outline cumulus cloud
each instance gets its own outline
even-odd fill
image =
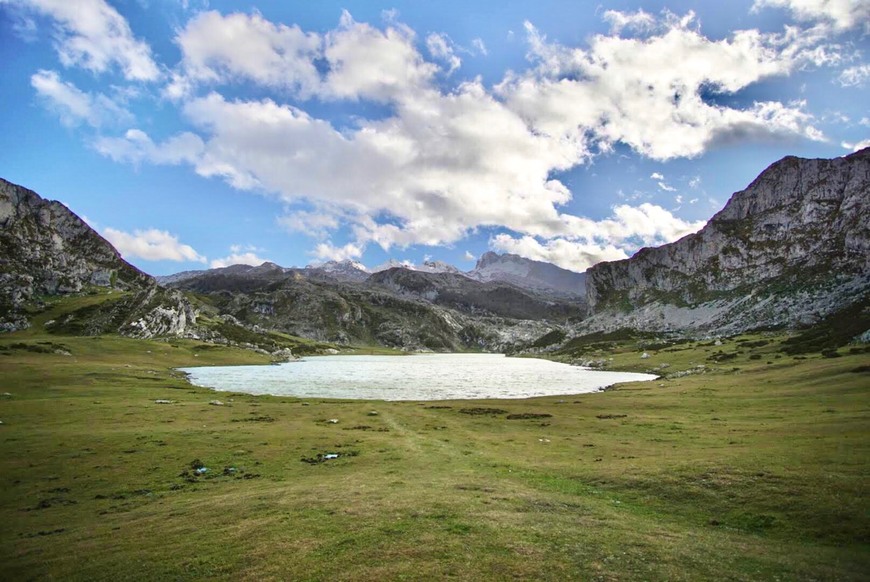
[[[837,28],[843,30],[852,28],[862,24],[866,29],[870,24],[870,3],[866,0],[755,0],[753,7],[754,12],[766,7],[783,8],[789,10],[797,20],[806,21],[831,23]]]
[[[547,238],[526,235],[517,237],[504,233],[494,236],[490,243],[494,249],[519,255],[527,258],[551,262],[564,268],[581,272],[598,262],[625,259],[630,252],[642,246],[669,243],[703,228],[704,221],[686,222],[662,207],[648,203],[637,206],[621,205],[614,207],[612,216],[599,221],[563,215],[566,225],[563,235]]]
[[[469,251],[465,251],[464,258],[465,260],[470,261],[475,261],[477,258],[474,254]]]
[[[448,65],[447,75],[458,69],[461,65],[461,59],[455,54],[452,43],[446,35],[434,33],[432,33],[426,38],[426,43],[429,53],[435,58],[444,62]]]
[[[159,144],[155,144],[146,133],[138,129],[131,129],[126,131],[123,137],[100,137],[93,144],[96,150],[103,155],[116,161],[137,164],[144,162],[158,164],[177,165],[184,162],[195,164],[201,159],[204,148],[202,140],[195,134],[188,132],[178,134]]]
[[[95,94],[84,92],[71,83],[63,81],[56,71],[40,70],[31,76],[31,85],[47,108],[57,114],[63,124],[67,126],[73,126],[85,123],[93,127],[129,122],[133,117],[131,113],[102,93]]]
[[[491,247],[499,251],[515,254],[530,259],[549,262],[566,269],[578,272],[582,272],[591,266],[600,262],[624,259],[629,256],[623,250],[611,245],[600,245],[558,238],[542,241],[530,236],[515,237],[505,234],[498,234],[490,242]]]
[[[210,263],[210,268],[221,268],[236,265],[243,265],[258,266],[269,261],[255,254],[262,249],[250,246],[236,245],[230,245],[230,255],[225,257],[212,260]]]
[[[290,208],[315,208],[289,213],[278,221],[285,227],[326,241],[335,229],[348,225],[355,240],[341,248],[322,241],[314,254],[323,259],[358,258],[368,243],[389,248],[454,243],[480,227],[503,227],[524,241],[562,240],[590,256],[615,256],[608,245],[630,250],[633,244],[672,240],[696,227],[653,205],[616,207],[613,218],[598,222],[564,212],[573,195],[555,176],[621,144],[655,160],[698,156],[716,144],[775,138],[824,139],[802,102],[765,102],[725,105],[709,97],[733,95],[765,78],[787,74],[806,62],[834,62],[816,34],[739,32],[718,41],[703,36],[692,12],[685,15],[608,12],[606,18],[620,33],[593,37],[585,49],[552,44],[529,23],[527,29],[532,69],[510,74],[493,90],[475,78],[445,91],[436,84],[437,73],[458,68],[453,45],[443,35],[429,35],[424,43],[435,63],[424,58],[414,32],[393,18],[381,29],[356,21],[345,11],[335,29],[320,34],[273,23],[259,15],[200,12],[175,38],[183,57],[165,91],[176,99],[191,130],[156,140],[139,129],[97,140],[95,148],[112,159],[133,163],[190,164],[200,176],[222,179],[237,189],[269,192]],[[351,127],[338,127],[309,113],[309,100],[386,104],[384,117],[355,119]],[[240,82],[279,92],[272,98],[228,98],[221,91]],[[673,190],[662,178],[660,189]]]
[[[842,142],[841,145],[843,148],[851,151],[856,152],[865,148],[870,147],[870,139],[866,139],[856,142]]]
[[[272,23],[258,14],[247,15],[238,13],[223,15],[214,10],[196,15],[177,36],[176,43],[182,51],[182,63],[166,90],[167,95],[174,98],[183,97],[190,93],[196,84],[207,83],[211,84],[247,80],[269,87],[285,89],[305,95],[315,93],[320,85],[319,77],[314,62],[322,41],[317,34],[303,32],[299,27]]]
[[[629,30],[642,33],[651,31],[658,25],[655,17],[641,9],[635,12],[623,12],[615,10],[608,10],[604,12],[603,19],[611,25],[611,34],[619,35],[624,30]]]
[[[113,65],[120,67],[126,79],[133,81],[153,81],[159,78],[160,72],[151,55],[151,50],[147,43],[135,38],[127,21],[112,7],[103,0],[78,0],[74,2],[63,0],[22,0],[22,4],[53,19],[57,25],[56,48],[63,66],[80,66],[95,72],[103,72]]]
[[[812,126],[813,119],[799,103],[759,102],[742,109],[709,102],[708,93],[733,94],[764,78],[786,74],[807,59],[808,39],[792,33],[782,35],[764,34],[755,30],[737,31],[729,38],[715,41],[703,36],[695,27],[692,13],[680,19],[665,17],[660,32],[644,38],[597,35],[591,39],[589,49],[564,47],[547,41],[531,24],[527,24],[532,59],[538,65],[534,70],[507,79],[497,89],[512,108],[537,129],[554,137],[592,140],[605,151],[620,141],[647,157],[659,160],[700,155],[715,143],[735,139],[801,135],[810,139],[820,139],[821,133]]]
[[[206,258],[195,251],[191,246],[181,243],[176,235],[158,229],[136,230],[132,233],[108,227],[102,231],[102,235],[119,251],[124,258],[138,258],[150,261],[168,260],[181,262],[188,261],[206,263]]]
[[[336,261],[359,259],[364,251],[364,247],[358,244],[350,243],[340,247],[335,246],[328,242],[324,242],[317,245],[312,253],[315,258],[320,260],[327,261],[331,260]]]

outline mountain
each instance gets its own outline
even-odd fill
[[[809,325],[856,304],[868,305],[870,277],[870,148],[838,159],[802,159],[788,156],[770,166],[744,190],[734,194],[725,206],[701,231],[661,247],[643,249],[627,260],[598,264],[587,271],[586,296],[593,316],[582,325],[585,330],[601,330],[629,327],[644,330],[709,331],[728,333],[763,327],[799,327]]]
[[[331,261],[318,265],[308,265],[304,270],[309,275],[321,275],[341,281],[360,282],[368,278],[370,274],[369,270],[361,263],[347,259],[340,261]]]
[[[519,287],[535,291],[555,294],[567,297],[582,298],[585,294],[585,273],[579,273],[567,270],[549,263],[528,259],[512,254],[499,254],[492,252],[487,252],[480,257],[474,269],[466,274],[477,281],[501,281],[511,283]]]
[[[440,272],[432,273],[399,268],[374,273],[367,281],[369,285],[377,285],[403,296],[416,298],[470,315],[484,315],[526,320],[544,320],[556,322],[581,319],[585,314],[585,307],[577,302],[543,297],[511,284],[499,281],[482,282],[454,272]]]
[[[443,261],[437,261],[425,260],[421,265],[415,266],[413,270],[430,273],[445,273],[460,274],[461,272],[458,268]]]
[[[15,331],[29,326],[29,315],[40,310],[46,297],[113,291],[118,293],[98,309],[90,308],[78,313],[68,314],[64,320],[53,322],[56,331],[73,330],[77,333],[94,334],[119,331],[137,337],[183,334],[195,318],[193,311],[180,294],[159,288],[153,278],[124,261],[114,247],[60,202],[45,200],[33,191],[0,179],[0,331]]]
[[[499,285],[484,284],[459,275],[444,273],[428,273],[396,268],[373,274],[365,282],[328,279],[314,269],[276,270],[254,272],[257,268],[215,269],[172,283],[174,288],[195,293],[225,318],[252,330],[270,330],[316,340],[345,344],[375,344],[410,350],[452,351],[474,349],[501,351],[518,343],[528,343],[583,312],[575,306],[557,304],[516,288],[501,289]]]

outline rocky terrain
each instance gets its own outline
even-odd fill
[[[567,270],[549,263],[528,259],[512,254],[499,254],[492,252],[482,254],[473,270],[467,273],[469,277],[479,281],[500,281],[510,283],[522,288],[563,297],[581,299],[585,297],[586,287],[586,274]]]
[[[123,260],[113,246],[61,203],[43,199],[33,191],[0,179],[0,278],[0,331],[11,331],[28,327],[30,312],[38,312],[47,297],[114,291],[119,295],[100,309],[87,309],[80,313],[70,314],[62,321],[54,321],[47,327],[90,335],[121,332],[136,337],[189,334],[195,322],[195,312],[182,294],[158,287],[154,279]]]
[[[734,194],[724,208],[699,232],[662,247],[643,249],[627,260],[598,264],[587,271],[587,299],[592,315],[583,325],[581,332],[625,328],[653,331],[702,331],[728,333],[763,327],[795,328],[810,325],[859,302],[867,305],[870,286],[870,148],[848,156],[829,160],[788,157],[773,164],[744,190]]]
[[[201,272],[170,283],[173,288],[195,293],[219,312],[252,329],[271,329],[297,336],[340,344],[375,344],[404,349],[441,351],[474,350],[501,351],[515,344],[528,342],[571,320],[581,318],[585,310],[577,304],[539,296],[505,283],[482,283],[454,273],[435,273],[393,268],[370,275],[365,281],[341,280],[307,269],[284,269],[269,262],[257,267],[240,265]]]
[[[30,314],[39,312],[46,297],[117,292],[106,302],[84,307],[46,324],[50,332],[85,334],[117,332],[136,337],[185,336],[276,351],[287,350],[287,335],[344,345],[375,344],[403,349],[444,351],[473,350],[555,349],[573,336],[626,329],[683,334],[726,334],[761,328],[803,328],[836,317],[869,321],[870,259],[870,149],[832,160],[782,159],[763,172],[746,190],[735,193],[725,207],[699,232],[662,247],[643,249],[627,260],[599,264],[582,274],[512,255],[484,254],[473,270],[465,273],[437,261],[415,267],[392,262],[370,270],[358,262],[344,261],[300,268],[285,268],[273,263],[184,272],[155,280],[124,261],[113,247],[61,203],[44,200],[31,191],[0,180],[0,329],[8,331],[27,327]]]

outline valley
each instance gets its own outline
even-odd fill
[[[579,273],[512,255],[488,253],[468,272],[430,261],[417,268],[390,263],[372,271],[350,261],[290,268],[270,263],[213,268],[154,278],[129,265],[107,241],[62,205],[8,182],[0,182],[0,304],[4,333],[0,335],[0,495],[0,578],[97,580],[133,577],[144,579],[475,579],[862,580],[870,564],[867,494],[870,285],[867,268],[870,149],[832,162],[783,160],[774,165],[693,236]],[[279,363],[315,355],[440,353],[503,353],[607,370],[655,374],[654,381],[618,384],[599,392],[512,399],[385,401],[217,392],[192,385],[178,368]]]
[[[788,354],[785,334],[771,333],[655,345],[650,338],[595,338],[574,344],[574,349],[608,361],[608,368],[657,373],[660,381],[619,385],[600,393],[524,400],[413,402],[376,402],[216,393],[189,385],[174,368],[193,365],[267,363],[268,355],[184,339],[138,340],[116,336],[81,337],[26,331],[0,337],[2,448],[0,515],[3,520],[3,578],[105,579],[128,576],[133,563],[140,578],[271,579],[485,578],[509,574],[522,579],[752,579],[765,578],[861,580],[867,570],[866,463],[868,456],[866,391],[870,357],[865,348],[840,348],[833,357]]]

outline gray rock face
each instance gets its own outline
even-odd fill
[[[59,202],[45,200],[30,190],[0,179],[0,241],[3,249],[0,255],[0,293],[9,304],[16,306],[38,294],[53,295],[80,292],[88,286],[133,289],[153,283],[151,278],[123,260],[114,248],[77,216]]]
[[[153,278],[124,261],[113,246],[61,203],[44,199],[32,191],[0,178],[0,331],[12,331],[29,326],[24,307],[39,303],[39,297],[83,293],[96,288],[111,289],[133,293],[120,299],[107,301],[100,309],[86,309],[69,316],[69,321],[55,322],[56,326],[78,333],[90,334],[120,331],[138,337],[152,337],[158,335],[185,335],[196,320],[193,310],[181,294],[160,289]]]
[[[585,273],[579,273],[567,270],[549,263],[528,259],[512,254],[499,254],[492,252],[487,252],[482,255],[473,270],[467,273],[469,277],[479,281],[503,281],[530,290],[562,296],[582,299],[585,293]]]
[[[312,276],[312,269],[289,270],[255,276],[249,271],[213,270],[173,283],[173,287],[209,296],[212,304],[223,316],[248,329],[271,329],[315,340],[346,344],[376,344],[408,350],[455,351],[469,348],[499,351],[520,342],[529,342],[551,330],[555,321],[562,325],[567,318],[579,315],[582,310],[566,302],[553,302],[505,284],[485,284],[452,273],[430,273],[394,268],[370,276],[364,283]]]
[[[829,160],[788,157],[770,166],[745,190],[735,193],[726,205],[702,230],[668,245],[640,251],[630,259],[596,265],[587,272],[586,297],[593,315],[585,324],[590,330],[626,327],[654,330],[696,330],[715,329],[727,332],[770,326],[794,327],[809,324],[866,296],[870,280],[870,148],[848,156]]]

